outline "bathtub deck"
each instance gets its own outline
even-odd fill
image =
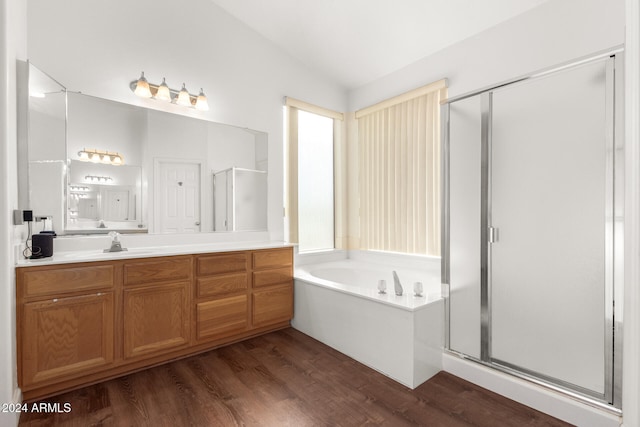
[[[398,426],[562,426],[567,424],[474,385],[443,371],[413,391],[321,343],[293,329],[287,329],[243,342],[48,399],[47,402],[72,403],[72,412],[65,414],[22,414],[20,426],[93,425],[116,426],[219,426],[299,426],[380,424]]]

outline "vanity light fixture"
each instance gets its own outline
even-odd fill
[[[195,108],[202,111],[209,110],[207,98],[202,88],[197,96],[189,93],[184,82],[182,87],[179,91],[168,87],[164,77],[160,85],[149,83],[144,76],[144,72],[142,72],[141,77],[135,80],[130,83],[130,89],[137,95],[144,98],[149,98],[174,103],[178,105]]]
[[[123,155],[119,153],[100,150],[94,149],[90,149],[82,148],[84,149],[78,152],[79,160],[84,161],[89,161],[95,163],[99,163],[113,165],[123,165],[124,163]]]
[[[86,182],[97,183],[105,184],[113,182],[112,178],[108,176],[107,176],[88,175],[84,177]]]
[[[155,97],[155,99],[172,102],[171,101],[171,94],[170,89],[166,83],[164,76],[163,79],[162,83],[158,87]]]
[[[191,102],[190,95],[185,86],[184,82],[182,88],[178,94],[176,101],[176,104],[184,106],[191,106]]]
[[[201,88],[196,100],[195,107],[196,109],[204,111],[208,111],[209,109],[208,102],[202,88]]]
[[[89,191],[90,189],[89,187],[85,186],[81,186],[71,185],[70,188],[71,191],[74,192]]]
[[[151,98],[152,94],[150,88],[150,86],[147,80],[144,76],[144,70],[139,79],[135,81],[134,93],[138,96],[146,98]]]

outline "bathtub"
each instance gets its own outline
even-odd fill
[[[292,323],[293,327],[368,366],[411,388],[415,388],[441,370],[444,335],[444,304],[441,295],[439,258],[432,258],[361,251],[351,251],[347,253],[339,253],[297,256],[295,269],[294,316]],[[404,290],[402,297],[395,295],[392,271],[396,270]],[[413,287],[415,281],[423,282],[423,297],[414,296]],[[378,293],[378,282],[381,278],[387,281],[386,295]]]

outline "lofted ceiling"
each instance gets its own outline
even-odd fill
[[[509,19],[549,0],[210,0],[297,59],[348,89],[355,88],[395,71],[437,51]]]

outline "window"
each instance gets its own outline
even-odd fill
[[[298,226],[299,248],[300,252],[330,249],[334,249],[334,216],[333,119],[304,111],[298,111]]]
[[[287,173],[285,180],[287,184],[287,201],[285,209],[285,217],[288,222],[288,242],[299,243],[299,252],[307,252],[333,249],[335,245],[336,225],[335,217],[334,142],[337,127],[335,122],[342,119],[342,114],[311,105],[303,102],[287,98],[286,103],[286,117],[289,121],[285,126],[288,136],[286,155]]]

